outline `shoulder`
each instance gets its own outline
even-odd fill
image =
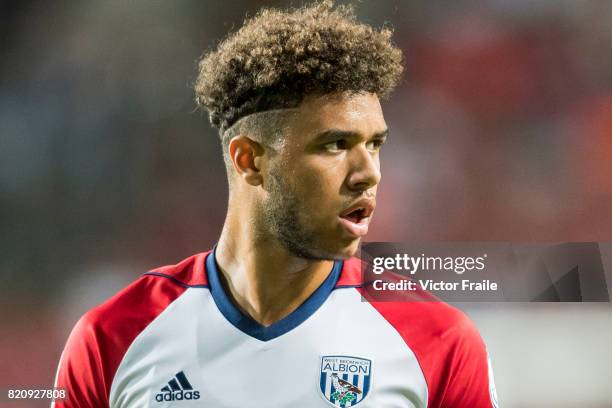
[[[146,273],[107,301],[84,314],[72,330],[62,354],[56,380],[57,386],[68,389],[74,400],[71,406],[79,406],[76,401],[88,406],[104,406],[108,404],[108,397],[113,377],[126,351],[137,336],[174,301],[179,298],[189,287],[207,287],[204,261],[208,252],[192,256],[176,264],[158,268]]]
[[[471,340],[476,341],[480,340],[480,336],[475,326],[469,317],[462,311],[446,303],[434,298],[425,300],[421,299],[412,301],[370,302],[380,315],[391,324],[402,337],[413,342],[425,342],[439,346],[443,344],[449,345],[451,343],[462,340]]]
[[[370,303],[384,319],[388,321],[401,335],[410,334],[412,339],[415,334],[429,341],[437,339],[448,339],[452,337],[473,336],[479,333],[467,315],[458,309],[438,299],[428,292],[421,289],[408,292],[385,292],[384,301],[372,291],[367,289],[371,282],[364,282],[363,271],[365,262],[357,258],[350,258],[345,262],[336,287],[354,286],[358,288],[364,299]],[[402,277],[392,273],[385,273],[385,281],[400,281]]]
[[[428,387],[428,407],[478,408],[482,407],[491,408],[488,356],[484,342],[474,323],[464,312],[436,298],[428,292],[421,290],[392,297],[391,301],[381,301],[370,296],[362,277],[362,261],[353,259],[347,261],[340,281],[356,286],[363,297],[382,319],[386,321],[402,339],[415,356],[421,368]],[[387,275],[387,280],[394,280],[402,277]]]
[[[130,337],[128,332],[138,332],[157,316],[190,287],[207,287],[207,282],[204,261],[208,252],[194,255],[174,265],[170,265],[157,268],[145,273],[135,281],[102,304],[88,311],[81,319],[79,323],[84,328],[95,329],[108,334],[113,333],[115,338],[121,331],[122,336]],[[131,330],[126,332],[127,327]]]
[[[427,382],[429,394],[429,407],[481,408],[492,408],[491,386],[490,380],[491,376],[486,346],[476,326],[468,316],[458,309],[440,301],[435,302],[419,302],[411,304],[408,311],[390,311],[397,314],[392,323],[407,344],[411,348],[418,360]]]
[[[492,386],[490,369],[486,347],[480,334],[473,322],[465,313],[441,301],[419,301],[406,303],[386,302],[371,303],[373,307],[379,312],[396,331],[414,354],[419,363],[428,387],[428,407],[481,408],[493,407],[491,393]]]
[[[402,337],[409,338],[411,342],[425,341],[429,343],[439,341],[447,343],[460,338],[479,338],[478,331],[467,315],[458,309],[438,299],[433,295],[417,286],[417,290],[392,292],[386,291],[382,297],[375,290],[371,290],[373,282],[368,281],[369,277],[364,274],[367,264],[358,258],[350,258],[344,262],[343,268],[336,287],[356,287],[363,297],[379,314],[383,318],[389,322]],[[385,282],[400,282],[404,277],[393,273],[385,272],[384,277]]]

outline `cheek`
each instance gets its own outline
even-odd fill
[[[306,177],[319,189],[328,191],[329,190],[333,191],[337,196],[345,178],[347,161],[344,154],[340,154],[335,156],[314,156],[304,162],[304,172],[303,176]]]
[[[294,191],[298,194],[302,209],[308,213],[308,217],[313,220],[320,218],[327,218],[330,212],[337,212],[338,206],[343,204],[340,196],[344,180],[346,161],[341,155],[335,156],[327,156],[311,154],[298,153],[294,154],[288,154],[285,158],[285,174],[290,178],[289,183],[294,186]]]
[[[309,200],[320,204],[319,206],[327,205],[338,201],[342,185],[344,180],[341,171],[335,170],[326,170],[318,168],[314,168],[298,176],[297,180],[304,188]]]

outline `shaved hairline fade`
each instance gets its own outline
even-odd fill
[[[203,55],[198,64],[199,72],[194,86],[197,106],[208,111],[211,124],[218,129],[222,139],[228,130],[241,119],[260,112],[297,108],[306,95],[340,93],[375,93],[380,99],[388,96],[398,83],[403,70],[401,50],[391,42],[392,31],[387,27],[377,30],[366,24],[357,21],[352,7],[343,5],[335,7],[331,0],[325,0],[303,7],[286,10],[264,9],[251,18],[246,20],[241,28],[224,39],[216,49]]]
[[[265,148],[276,151],[280,147],[279,143],[282,139],[289,121],[298,111],[294,108],[288,108],[284,109],[277,109],[254,113],[241,118],[229,128],[220,132],[224,163],[227,169],[228,177],[233,171],[233,167],[231,159],[229,155],[229,144],[232,139],[237,136],[245,136],[259,143]],[[229,182],[231,185],[231,177],[229,177]]]

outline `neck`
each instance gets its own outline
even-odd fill
[[[228,214],[216,251],[216,260],[220,270],[220,276],[227,294],[242,311],[264,326],[268,326],[288,315],[296,309],[325,281],[333,267],[333,260],[309,260],[292,255],[276,240],[254,230],[253,223],[238,222],[239,219],[250,219],[233,217]]]

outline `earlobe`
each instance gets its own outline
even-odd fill
[[[230,157],[235,170],[239,176],[249,184],[255,186],[262,184],[262,178],[259,166],[258,167],[259,158],[263,153],[263,149],[259,143],[245,136],[238,135],[230,140],[228,148]]]

